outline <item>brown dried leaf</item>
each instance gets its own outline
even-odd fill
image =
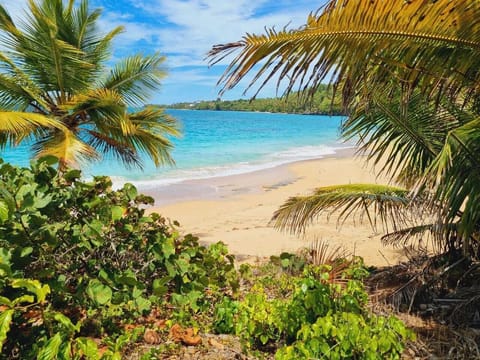
[[[144,342],[148,344],[154,345],[162,343],[161,342],[161,338],[159,334],[155,331],[150,329],[148,329],[145,331],[144,338]]]
[[[208,341],[208,344],[213,347],[219,350],[223,350],[225,346],[223,344],[212,338],[211,337]]]
[[[185,344],[190,346],[194,346],[198,345],[202,343],[202,340],[200,336],[195,336],[194,330],[191,328],[189,328],[185,330],[182,340]]]
[[[184,334],[184,329],[178,324],[174,324],[171,328],[169,334],[173,341],[177,343],[181,342]]]

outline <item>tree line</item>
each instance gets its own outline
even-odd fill
[[[263,112],[284,113],[307,114],[332,115],[344,115],[339,96],[334,96],[333,88],[326,85],[321,85],[312,98],[305,99],[298,93],[292,93],[287,97],[231,100],[223,100],[219,99],[194,102],[184,102],[172,104],[164,107],[176,109],[207,110],[230,111],[252,111]]]

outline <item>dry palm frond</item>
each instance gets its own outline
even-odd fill
[[[352,255],[345,248],[339,245],[339,246],[332,247],[326,240],[316,239],[312,241],[308,249],[308,252],[310,256],[310,262],[314,265],[331,265],[341,261],[347,260]]]

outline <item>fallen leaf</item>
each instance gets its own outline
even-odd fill
[[[208,341],[209,345],[217,349],[222,350],[223,350],[225,346],[223,344],[212,338],[211,337]]]
[[[195,346],[201,344],[202,340],[200,336],[195,336],[194,331],[192,328],[187,328],[189,329],[186,329],[182,338],[182,340],[186,345]]]
[[[144,341],[145,343],[154,345],[162,343],[161,342],[161,338],[159,334],[155,331],[150,329],[147,329],[145,332],[144,337]]]
[[[181,342],[184,334],[184,331],[182,327],[178,324],[174,324],[171,328],[169,334],[173,341],[177,343]]]

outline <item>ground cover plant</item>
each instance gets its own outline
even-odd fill
[[[242,338],[247,349],[274,353],[275,359],[308,359],[315,358],[338,359],[393,359],[400,358],[406,342],[415,337],[401,321],[392,316],[387,317],[374,315],[367,310],[368,295],[361,281],[368,273],[360,258],[352,260],[338,259],[336,264],[315,266],[302,261],[300,266],[294,270],[291,262],[270,263],[256,277],[248,291],[238,300],[225,299],[217,304],[215,311],[214,330],[233,333]],[[282,254],[284,260],[290,254]],[[295,256],[289,256],[290,261]]]

